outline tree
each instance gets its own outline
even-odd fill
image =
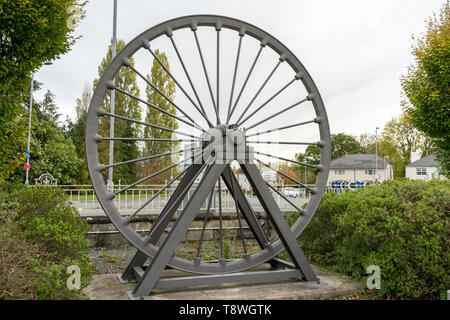
[[[142,109],[137,100],[116,91],[115,98],[115,114],[137,120],[141,120],[141,113]],[[115,78],[115,86],[135,96],[139,97],[140,93],[136,80],[136,74],[132,69],[123,67],[117,74]],[[119,141],[114,143],[114,150],[113,159],[115,163],[138,158],[139,154],[138,145],[136,141]],[[137,169],[136,163],[132,163],[114,168],[114,174],[113,179],[116,184],[120,179],[122,184],[127,184],[136,181]],[[114,137],[138,137],[140,133],[140,129],[132,122],[119,119],[114,119]],[[109,141],[104,141],[99,144],[99,153],[100,163],[109,164]],[[102,61],[98,69],[99,76],[101,76],[112,60],[112,41],[110,42],[106,56]],[[99,127],[99,134],[105,137],[109,137],[110,117],[101,117]],[[111,96],[107,94],[104,101],[103,109],[109,113],[111,110]],[[117,52],[123,49],[126,44],[122,39],[117,42]],[[131,66],[134,66],[134,59],[130,57]],[[94,82],[94,89],[99,81],[97,78]],[[107,177],[107,170],[104,170],[105,178]]]
[[[85,149],[85,140],[86,128],[87,114],[90,102],[92,95],[91,89],[87,85],[83,90],[82,97],[76,100],[76,118],[74,123],[69,118],[66,122],[65,134],[67,138],[71,139],[76,149],[77,154],[78,158],[82,160],[80,167],[80,171],[77,179],[77,183],[82,184],[88,184],[89,182],[87,166],[86,162]]]
[[[450,163],[450,110],[449,106],[450,94],[450,2],[447,0],[442,7],[438,17],[435,13],[428,21],[426,31],[417,41],[413,48],[414,64],[408,68],[408,73],[400,79],[405,98],[402,103],[405,111],[410,117],[411,123],[418,129],[432,138],[439,149],[438,154],[441,163],[448,173]]]
[[[43,173],[49,173],[57,179],[59,184],[72,184],[76,183],[79,172],[79,168],[83,161],[78,158],[75,147],[71,140],[65,138],[63,131],[63,127],[58,124],[59,113],[57,113],[58,109],[54,101],[54,96],[49,90],[45,95],[42,101],[34,101],[32,115],[32,127],[30,143],[30,150],[31,150],[29,174],[31,183]],[[13,176],[9,178],[10,182],[23,183],[25,179],[25,170],[21,166],[16,168]],[[27,139],[25,138],[17,141],[13,146],[15,150],[26,150]]]
[[[147,76],[148,81],[152,83],[156,88],[173,101],[175,97],[175,83],[155,58],[151,69],[151,74]],[[146,122],[163,127],[176,130],[178,128],[178,124],[174,118],[148,106],[147,109]],[[146,86],[146,98],[149,103],[158,107],[172,114],[176,114],[176,110],[174,106],[167,101],[164,97],[149,85]],[[176,149],[178,144],[174,143],[166,142],[149,141],[145,143],[145,155],[154,155],[169,152]],[[151,172],[157,171],[171,164],[171,157],[162,157],[148,161],[144,165],[143,175],[147,175]],[[171,132],[151,127],[145,127],[143,135],[147,138],[157,138],[172,139],[176,137]],[[155,49],[155,54],[168,70],[170,70],[169,63],[166,54]],[[155,177],[154,181],[160,181],[167,180],[168,171],[166,174]]]
[[[23,159],[23,150],[15,150],[11,140],[15,142],[25,136],[26,122],[22,120],[23,114],[22,103],[29,103],[24,99],[29,91],[31,73],[35,71],[45,63],[58,58],[69,51],[76,39],[73,35],[72,25],[68,23],[73,17],[73,13],[69,8],[75,4],[81,9],[86,3],[76,0],[49,0],[45,1],[35,0],[0,0],[0,139],[0,183],[11,174]],[[78,18],[83,18],[84,14],[82,13]]]
[[[379,153],[387,157],[389,161],[394,162],[394,177],[405,177],[405,165],[410,163],[411,153],[413,151],[421,151],[422,158],[423,157],[433,152],[433,150],[430,146],[430,139],[427,137],[413,126],[409,114],[403,114],[402,116],[393,119],[386,124],[381,136],[379,143]]]

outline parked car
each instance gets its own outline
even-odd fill
[[[282,194],[287,197],[299,197],[300,195],[300,191],[298,189],[290,187],[287,187],[283,189]]]

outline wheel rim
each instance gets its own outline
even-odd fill
[[[152,41],[161,37],[166,36],[171,40],[176,37],[176,31],[183,29],[191,29],[197,41],[196,30],[200,27],[211,27],[216,29],[219,38],[220,30],[229,29],[235,31],[239,37],[239,43],[245,37],[250,37],[261,42],[261,48],[268,47],[280,56],[280,63],[286,62],[292,70],[298,83],[301,83],[308,94],[308,101],[312,104],[316,117],[313,122],[317,123],[320,139],[320,163],[317,167],[318,171],[313,195],[304,209],[305,213],[295,222],[291,229],[298,238],[315,214],[326,187],[330,160],[330,142],[328,121],[325,108],[320,94],[309,73],[291,51],[275,38],[261,29],[242,21],[227,17],[208,15],[198,15],[178,18],[164,22],[149,29],[142,33],[125,46],[113,60],[102,76],[95,90],[88,113],[86,132],[86,157],[91,181],[99,202],[111,221],[126,239],[139,250],[152,257],[156,254],[158,247],[147,243],[144,237],[140,236],[123,217],[113,201],[113,194],[109,192],[102,175],[105,165],[99,163],[98,142],[102,140],[98,135],[98,129],[99,119],[105,115],[105,111],[101,107],[105,97],[109,90],[114,87],[113,81],[114,77],[123,66],[127,66],[129,59],[140,50],[147,50]],[[283,247],[280,241],[276,240],[269,249],[264,249],[247,259],[239,259],[231,261],[225,264],[196,262],[176,257],[171,261],[170,266],[187,272],[207,274],[237,272],[249,269],[274,257],[283,251]],[[248,105],[236,103],[236,107],[227,108],[227,120],[231,121],[235,111],[240,116],[236,119],[246,122],[248,131],[255,128],[261,129],[251,132],[265,131],[260,125],[267,122],[258,123],[250,122],[251,117],[247,119],[260,106],[254,105],[247,109]],[[234,95],[239,99],[239,87],[233,81]],[[214,104],[214,95],[209,85],[212,102],[212,108],[217,108]],[[257,151],[258,157],[266,154]],[[203,109],[199,108],[200,116]],[[217,88],[216,98],[219,96]],[[201,107],[199,102],[196,107]]]

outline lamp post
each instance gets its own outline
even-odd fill
[[[113,30],[112,53],[112,59],[114,59],[116,52],[116,40],[117,18],[117,0],[114,0],[113,17]],[[114,141],[110,139],[109,146],[109,165],[112,165],[114,160],[113,161]],[[111,106],[110,110],[111,114],[115,114],[115,90],[111,90]],[[110,188],[112,189],[114,184],[113,183],[113,167],[109,167],[108,172],[108,183]],[[110,138],[114,137],[114,117],[110,117]]]
[[[26,170],[26,175],[25,184],[29,186],[29,179],[30,159],[30,151],[31,131],[32,110],[33,97],[34,87],[34,73],[32,73],[31,81],[30,86],[30,96],[29,111],[28,132],[27,146],[26,157],[27,158],[25,170]],[[44,65],[50,65],[53,63],[49,62],[45,62]]]
[[[32,73],[30,88],[30,95],[29,114],[28,131],[27,152],[26,157],[27,155],[26,170],[26,175],[25,184],[29,186],[29,179],[30,153],[30,149],[31,129],[32,107],[33,98],[34,84],[34,73]]]
[[[379,127],[376,127],[376,149],[375,166],[376,166],[375,169],[375,176],[374,179],[376,184],[378,181],[378,141],[377,134]]]

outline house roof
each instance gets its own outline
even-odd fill
[[[330,166],[331,169],[376,169],[376,164],[375,160],[376,154],[355,154],[353,155],[346,155],[331,161]],[[377,160],[379,169],[385,169],[390,162],[384,158],[379,155]]]
[[[437,167],[438,165],[437,161],[436,160],[436,154],[431,154],[414,162],[410,164],[406,165],[406,167]]]

